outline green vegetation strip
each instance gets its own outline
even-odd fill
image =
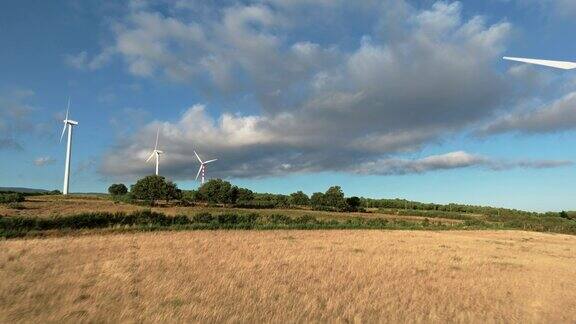
[[[147,211],[134,212],[130,214],[120,213],[87,213],[69,216],[63,216],[48,218],[34,218],[18,216],[10,217],[0,217],[0,237],[11,238],[42,235],[46,233],[54,232],[63,234],[81,230],[110,229],[117,231],[183,230],[205,230],[230,229],[247,230],[294,229],[402,229],[406,230],[497,229],[515,229],[572,234],[576,234],[576,222],[556,217],[505,217],[490,217],[486,220],[466,220],[462,223],[450,224],[444,224],[426,219],[422,221],[389,220],[382,218],[362,218],[354,217],[344,220],[319,220],[309,215],[293,218],[280,214],[265,216],[256,213],[244,214],[230,213],[214,214],[203,212],[190,217],[182,215],[178,216],[167,216],[161,213]]]
[[[0,217],[0,237],[9,238],[38,235],[48,231],[63,231],[67,233],[72,230],[107,229],[127,230],[198,229],[212,230],[221,229],[358,229],[448,229],[454,226],[431,222],[427,220],[420,222],[409,222],[401,220],[389,221],[382,218],[351,218],[345,221],[329,220],[319,220],[311,216],[302,216],[294,218],[279,214],[264,216],[255,213],[247,214],[226,213],[214,215],[209,213],[199,213],[192,217],[184,216],[167,216],[163,214],[149,211],[140,211],[129,214],[121,213],[88,213],[69,216],[62,216],[47,218],[34,218],[18,216],[10,217]]]

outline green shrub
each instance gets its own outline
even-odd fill
[[[470,219],[464,221],[464,226],[482,227],[485,227],[489,224],[485,222],[485,221],[477,219]]]
[[[116,203],[123,203],[132,204],[134,203],[134,199],[132,195],[133,194],[128,193],[123,195],[118,195],[112,196],[113,201]]]
[[[4,194],[0,194],[0,203],[16,203],[25,201],[25,195],[21,193],[2,193]]]
[[[152,176],[147,176],[137,181],[131,188],[131,193],[134,198],[146,201],[150,203],[153,206],[157,200],[163,199],[167,201],[181,198],[182,194],[181,192],[173,182],[166,180],[163,176],[150,175]]]
[[[216,216],[216,221],[220,224],[237,224],[238,222],[238,215],[231,213],[224,213],[226,214],[221,214]]]
[[[249,213],[251,214],[242,214],[238,216],[238,223],[245,224],[254,224],[258,221],[260,217],[258,214],[254,213]]]
[[[374,218],[366,220],[368,221],[365,223],[371,227],[384,227],[388,224],[388,220],[383,218]]]
[[[202,212],[193,216],[192,221],[196,223],[210,223],[215,220],[214,219],[214,218],[210,213],[206,212]]]
[[[8,207],[11,209],[22,210],[27,208],[22,204],[23,203],[18,202],[12,202],[8,204]]]
[[[315,224],[319,223],[317,219],[314,217],[310,215],[303,215],[293,219],[293,221],[294,223],[299,224]]]
[[[288,224],[292,223],[292,219],[289,217],[285,215],[279,214],[273,214],[266,217],[268,218],[268,222],[275,224],[279,224],[280,223],[284,224]]]
[[[114,196],[119,196],[124,195],[128,193],[128,189],[126,186],[126,185],[120,183],[118,184],[112,184],[108,189],[109,194],[110,194]]]
[[[235,207],[239,208],[254,209],[273,209],[277,207],[276,203],[277,202],[264,200],[265,201],[259,200],[251,200],[249,201],[240,201],[235,204]]]

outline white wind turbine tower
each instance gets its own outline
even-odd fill
[[[200,163],[200,166],[197,174],[195,180],[197,180],[200,174],[202,174],[201,179],[201,184],[203,185],[205,182],[205,174],[206,166],[207,164],[218,160],[216,159],[214,159],[203,162],[195,150],[194,153]]]
[[[155,165],[156,163],[155,171],[155,175],[159,175],[159,159],[160,155],[164,153],[163,151],[159,150],[158,149],[159,129],[158,127],[158,129],[156,138],[156,142],[154,148],[154,149],[151,154],[146,161],[147,162],[149,162],[155,155]]]
[[[559,61],[555,61],[535,59],[524,58],[512,57],[504,57],[505,60],[513,61],[531,64],[538,65],[546,66],[560,69],[569,70],[576,69],[576,62]]]
[[[67,150],[66,155],[65,168],[63,188],[63,194],[68,196],[69,190],[70,164],[71,160],[72,138],[73,126],[77,126],[79,122],[69,119],[70,98],[69,97],[67,107],[66,116],[63,121],[64,125],[61,136],[60,141],[61,143],[67,128],[68,129],[67,142]]]

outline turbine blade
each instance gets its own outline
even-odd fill
[[[206,164],[219,160],[217,159],[213,159],[205,162],[203,163]]]
[[[65,120],[68,120],[69,116],[70,100],[71,102],[70,96],[68,99],[66,114],[66,116]]]
[[[68,123],[64,123],[64,125],[61,135],[60,139],[60,143],[61,143],[66,130],[67,124]]]
[[[156,153],[155,149],[151,154],[146,160],[146,162],[149,162]]]
[[[203,164],[202,160],[201,159],[197,153],[196,152],[195,150],[194,153],[201,164]]]
[[[513,61],[531,64],[546,66],[561,69],[567,70],[576,69],[576,62],[558,61],[543,60],[535,59],[524,58],[512,57],[504,57],[505,60]]]
[[[203,166],[204,165],[201,165],[197,173],[195,180],[198,180],[198,178],[202,170]]]
[[[157,131],[156,141],[154,149],[156,150],[158,145],[159,133],[159,127]]]

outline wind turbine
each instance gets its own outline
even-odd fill
[[[202,186],[205,182],[205,174],[206,166],[207,164],[218,160],[216,159],[214,159],[203,162],[195,150],[194,153],[200,163],[200,166],[197,174],[195,180],[197,180],[201,172],[202,175],[201,180],[201,181]]]
[[[160,155],[164,153],[163,151],[159,150],[158,149],[159,129],[158,127],[158,129],[156,138],[156,142],[154,148],[154,149],[151,154],[146,161],[147,162],[148,162],[155,156],[156,167],[155,168],[155,175],[159,175],[159,159]]]
[[[555,61],[535,59],[524,58],[512,57],[504,57],[503,59],[511,61],[513,61],[531,64],[538,65],[546,66],[560,69],[569,70],[576,69],[576,62],[559,61]]]
[[[65,119],[63,121],[64,125],[61,136],[60,141],[61,143],[67,128],[68,129],[67,142],[67,148],[65,164],[65,168],[63,188],[63,194],[68,196],[69,190],[70,164],[71,160],[71,151],[73,126],[77,126],[79,122],[69,119],[70,97],[68,100],[66,115]]]

